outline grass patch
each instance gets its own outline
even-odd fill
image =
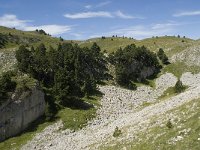
[[[178,93],[175,93],[174,87],[170,87],[159,97],[157,98],[160,99],[166,99],[170,97],[174,96]]]
[[[150,106],[152,103],[144,101],[142,104],[142,108]]]
[[[137,82],[132,82],[138,87],[143,86],[146,85],[144,86],[149,86],[153,88],[157,87],[156,86],[155,82],[156,78],[152,79],[154,78],[150,79],[146,79],[141,81],[142,82],[135,81]]]
[[[97,107],[92,107],[88,109],[78,109],[68,108],[64,108],[60,111],[58,112],[57,117],[61,119],[63,121],[64,125],[64,129],[68,128],[73,130],[77,130],[82,128],[86,126],[88,121],[95,117],[96,116],[96,112],[97,108],[99,105],[99,101],[97,101],[101,98],[94,96],[87,99],[85,97],[84,101],[93,105]]]
[[[162,73],[164,73],[169,72],[173,74],[177,77],[180,78],[183,73],[187,72],[191,72],[195,74],[200,72],[200,67],[198,66],[189,66],[187,65],[183,62],[175,62],[177,63],[173,63],[166,66],[162,69]]]
[[[159,100],[163,100],[174,96],[180,93],[177,93],[175,87],[170,87],[165,91],[164,92],[160,97],[158,97]],[[188,87],[189,86],[183,86],[182,92],[184,92]]]
[[[122,48],[124,48],[126,46],[134,43],[135,44],[138,46],[143,46],[143,45],[152,51],[157,52],[159,48],[164,48],[162,49],[166,50],[166,54],[169,56],[171,56],[176,53],[181,51],[185,48],[193,44],[194,42],[194,40],[186,38],[179,38],[172,36],[162,36],[164,37],[153,38],[149,38],[142,40],[138,40],[126,38],[118,37],[106,37],[105,39],[99,38],[95,38],[86,40],[85,42],[81,42],[80,45],[82,47],[91,47],[93,42],[95,42],[100,46],[102,51],[106,50],[109,53],[114,52],[121,47]],[[181,41],[184,40],[184,42]]]
[[[83,47],[91,47],[94,42],[96,42],[100,47],[102,51],[107,50],[105,51],[109,53],[114,52],[121,47],[122,48],[126,47],[128,45],[135,43],[136,40],[127,38],[115,37],[107,37],[104,39],[100,38],[96,38],[87,40],[84,42],[80,43],[80,46]]]

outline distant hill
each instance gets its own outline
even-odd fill
[[[5,45],[4,48],[10,48],[17,47],[21,44],[27,44],[32,46],[36,46],[40,44],[40,43],[44,43],[47,47],[51,45],[51,46],[55,47],[58,43],[66,42],[75,42],[70,40],[68,41],[67,40],[63,41],[59,38],[53,37],[49,35],[46,35],[41,32],[33,31],[23,31],[15,29],[8,28],[6,27],[0,26],[0,33],[3,37],[5,41]],[[77,42],[79,41],[74,41]]]
[[[157,37],[149,38],[142,40],[137,40],[128,38],[118,37],[113,37],[97,38],[89,39],[80,43],[81,46],[84,47],[91,46],[93,42],[95,42],[100,46],[102,50],[105,50],[110,53],[116,51],[119,47],[123,48],[128,45],[133,43],[137,45],[138,46],[145,46],[149,49],[153,51],[157,51],[159,48],[163,48],[166,52],[168,54],[171,56],[172,54],[180,51],[185,48],[190,46],[196,42],[197,41],[187,38],[180,38],[173,36],[163,36],[161,37]]]

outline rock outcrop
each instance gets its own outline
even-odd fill
[[[16,135],[20,133],[29,126],[29,124],[44,114],[45,110],[45,105],[44,94],[39,88],[35,87],[28,91],[24,92],[20,94],[21,95],[15,93],[15,94],[12,99],[3,104],[0,108],[0,141],[6,140],[5,139]]]

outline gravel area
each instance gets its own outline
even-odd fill
[[[117,140],[129,139],[133,138],[134,133],[139,132],[146,127],[148,127],[143,124],[148,124],[151,118],[164,113],[194,99],[200,98],[200,85],[198,84],[200,79],[200,75],[193,75],[190,73],[185,73],[181,79],[185,85],[191,86],[185,92],[175,96],[167,99],[164,101],[157,101],[157,98],[163,94],[166,89],[175,85],[177,79],[174,75],[170,73],[166,73],[158,78],[156,81],[156,88],[152,88],[148,86],[143,86],[139,87],[136,91],[132,91],[113,86],[103,86],[99,87],[100,91],[105,94],[101,100],[101,106],[99,110],[97,110],[97,117],[93,120],[89,121],[86,127],[76,132],[68,130],[61,131],[62,126],[62,122],[60,121],[48,127],[43,131],[39,133],[30,141],[21,148],[24,150],[31,149],[44,150],[69,150],[96,149],[103,144],[108,143],[116,139],[113,137],[113,133],[116,127],[116,126],[123,130],[126,134]],[[153,103],[151,105],[144,107],[143,104],[145,102]]]
[[[12,70],[14,65],[16,64],[15,54],[14,51],[13,53],[14,49],[10,49],[6,50],[8,49],[4,49],[0,51],[0,74],[3,72],[10,70]]]
[[[181,52],[177,54],[176,54],[173,56],[172,57],[170,60],[171,63],[175,63],[177,61],[181,62],[185,62],[188,66],[200,66],[200,46],[198,45],[196,46],[192,46],[188,48],[187,48]]]

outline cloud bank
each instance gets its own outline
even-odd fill
[[[46,32],[52,35],[59,35],[67,32],[71,30],[71,26],[61,25],[52,24],[50,25],[43,25],[37,26],[29,25],[31,21],[32,22],[34,21],[26,20],[22,20],[18,19],[16,15],[10,14],[6,14],[0,17],[0,26],[3,26],[12,28],[16,27],[15,28],[26,31],[33,31],[37,29],[42,29]]]
[[[94,18],[100,18],[98,17],[105,18],[114,18],[129,19],[144,19],[141,17],[137,17],[126,14],[125,14],[121,11],[119,9],[119,11],[111,13],[112,12],[104,11],[94,11],[82,12],[71,14],[67,13],[69,14],[64,14],[64,17],[71,19],[79,19]],[[88,6],[89,8],[89,5]]]
[[[196,10],[198,11],[186,11],[174,14],[172,15],[175,17],[180,17],[189,16],[193,16],[200,15],[200,10]]]

